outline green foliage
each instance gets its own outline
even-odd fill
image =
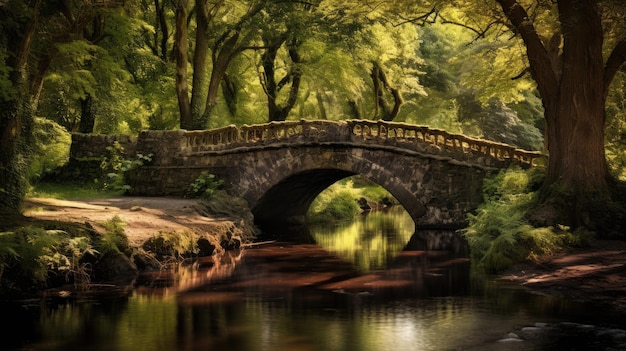
[[[200,175],[189,187],[187,191],[187,197],[196,198],[201,198],[208,199],[212,197],[223,185],[224,181],[218,178],[213,174],[206,171],[203,171]]]
[[[384,188],[376,183],[369,180],[360,176],[351,176],[352,184],[351,182],[353,188],[358,191],[358,196],[366,199],[370,202],[379,203],[393,203],[397,204],[397,200]],[[346,184],[350,186],[350,183]]]
[[[354,192],[337,187],[331,188],[319,195],[314,201],[307,215],[307,220],[310,222],[326,222],[350,220],[359,214],[360,210],[358,206]]]
[[[607,122],[606,127],[606,150],[607,158],[612,174],[621,181],[626,181],[626,72],[618,72],[611,86],[612,88],[607,100],[606,113]]]
[[[196,256],[199,252],[198,239],[195,233],[188,231],[180,231],[176,232],[160,232],[156,235],[146,241],[142,246],[143,249],[155,255],[160,262],[171,260],[178,261],[188,257]]]
[[[0,233],[0,280],[2,288],[0,292],[5,293],[11,291],[29,292],[34,289],[43,287],[52,276],[57,276],[72,282],[78,287],[84,287],[89,281],[89,264],[82,260],[87,255],[94,255],[98,252],[92,247],[89,237],[73,237],[63,230],[47,230],[36,227],[25,227],[12,232]]]
[[[105,233],[102,235],[101,240],[98,246],[99,250],[102,254],[113,253],[123,253],[129,256],[131,252],[130,243],[124,229],[126,223],[122,221],[120,217],[116,215],[111,219],[101,224],[105,229]]]
[[[41,118],[35,118],[33,132],[33,142],[31,146],[33,149],[33,155],[29,167],[29,177],[31,182],[40,178],[43,174],[61,166],[67,162],[69,158],[69,151],[71,143],[71,136],[63,127],[56,123],[47,119]]]
[[[459,103],[458,117],[460,121],[465,123],[465,130],[481,136],[483,138],[516,146],[519,148],[530,150],[541,150],[543,147],[543,136],[541,131],[532,124],[525,123],[518,117],[517,112],[510,108],[499,99],[493,97],[485,107],[478,101],[473,93],[463,93],[456,98]]]
[[[389,204],[394,204],[398,202],[388,191],[379,185],[361,176],[357,175],[343,179],[330,186],[317,196],[311,205],[307,215],[307,220],[312,223],[319,222],[330,222],[343,221],[352,219],[359,214],[361,210],[358,204],[357,199],[365,198],[368,203]]]
[[[116,140],[113,145],[106,148],[109,154],[101,161],[101,168],[105,175],[104,179],[102,181],[102,188],[105,190],[121,190],[126,191],[130,189],[130,186],[126,183],[125,176],[126,172],[130,171],[135,168],[143,165],[152,161],[152,154],[144,155],[138,153],[134,159],[125,158],[124,149]]]
[[[469,226],[463,231],[469,245],[473,262],[476,266],[490,273],[501,272],[514,264],[529,259],[536,259],[544,255],[550,255],[567,247],[584,245],[589,238],[589,233],[582,231],[571,233],[567,227],[544,227],[536,228],[530,225],[526,217],[536,201],[536,195],[532,188],[539,182],[538,170],[524,171],[518,168],[512,168],[501,172],[493,178],[485,180],[483,192],[486,201],[478,208],[477,213],[468,215]]]

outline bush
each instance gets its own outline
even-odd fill
[[[127,158],[124,154],[124,148],[119,142],[115,141],[112,146],[106,148],[109,155],[103,158],[100,167],[105,175],[101,181],[103,190],[120,190],[127,191],[131,188],[126,182],[126,173],[136,168],[152,161],[152,154],[145,155],[141,154],[137,154],[134,159]]]
[[[0,280],[2,288],[2,293],[15,292],[24,293],[33,292],[44,287],[49,280],[57,277],[61,278],[66,282],[72,282],[78,287],[84,287],[89,281],[89,264],[84,262],[83,258],[87,255],[93,255],[97,252],[92,246],[89,237],[73,237],[63,230],[47,230],[35,227],[25,227],[13,232],[0,233]]]
[[[535,187],[539,182],[537,170],[525,171],[515,167],[501,172],[493,178],[485,180],[483,191],[485,199],[484,203],[480,205],[475,214],[468,215],[469,225],[463,232],[469,244],[472,261],[477,267],[489,273],[498,273],[517,263],[530,259],[536,259],[545,255],[550,255],[567,247],[584,245],[591,235],[582,230],[571,233],[566,226],[535,228],[529,224],[527,217],[537,200],[536,196]]]
[[[193,257],[197,256],[200,250],[198,244],[198,239],[195,233],[188,231],[179,231],[177,232],[160,232],[146,241],[142,246],[144,250],[153,254],[154,254],[159,261],[169,261],[167,260],[179,261],[185,258]]]
[[[111,220],[101,223],[105,229],[105,233],[102,237],[99,246],[99,250],[102,254],[111,253],[122,253],[130,256],[131,252],[130,243],[124,229],[126,224],[118,216],[114,216]]]
[[[33,154],[29,164],[28,172],[30,181],[38,180],[42,175],[55,169],[65,164],[69,159],[69,154],[71,142],[71,135],[65,128],[54,122],[44,118],[35,118],[34,121],[32,150]]]
[[[223,180],[219,180],[214,174],[211,174],[204,170],[200,175],[189,187],[187,191],[187,197],[196,198],[201,198],[208,199],[212,197],[218,190],[222,188],[223,184]]]
[[[346,190],[332,190],[321,194],[315,199],[307,216],[308,221],[313,222],[343,221],[352,219],[358,215],[360,211],[353,192]]]

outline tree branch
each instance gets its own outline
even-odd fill
[[[395,24],[392,25],[396,27],[409,23],[414,23],[421,22],[421,26],[427,23],[435,23],[438,16],[438,12],[435,6],[431,10],[424,14],[420,16],[413,18],[409,18],[407,19],[403,18],[403,21],[399,23]],[[434,13],[434,18],[430,20],[429,19]]]
[[[604,84],[605,100],[608,93],[608,89],[615,75],[619,69],[626,61],[626,38],[624,38],[615,46],[610,55],[605,65],[603,82]]]
[[[481,38],[485,38],[486,33],[494,26],[498,24],[502,24],[498,21],[494,21],[490,23],[483,29],[478,29],[466,24],[454,21],[447,20],[441,16],[440,16],[442,25],[443,24],[450,24],[462,27],[463,28],[467,29],[475,33],[476,33],[476,38],[472,41],[474,42],[479,39]]]
[[[552,68],[552,63],[549,55],[544,45],[526,11],[516,0],[496,0],[501,6],[505,15],[513,25],[522,38],[526,46],[528,59],[530,66],[529,68],[533,78],[536,82],[541,95],[544,99],[555,94],[558,88],[558,81],[556,72]]]

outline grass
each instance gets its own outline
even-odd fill
[[[121,190],[102,190],[96,185],[81,185],[65,183],[37,183],[31,187],[26,197],[46,198],[50,198],[64,200],[71,200],[99,198],[103,198],[122,195],[125,191]]]

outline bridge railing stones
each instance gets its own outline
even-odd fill
[[[452,158],[459,161],[467,161],[488,166],[504,166],[510,163],[516,163],[524,167],[532,167],[537,159],[543,157],[541,153],[518,149],[510,145],[470,137],[424,126],[393,122],[361,120],[330,121],[322,120],[302,120],[298,121],[273,122],[256,125],[230,126],[209,130],[184,132],[180,150],[182,155],[195,155],[228,152],[235,152],[241,148],[277,147],[281,145],[321,145],[327,143],[337,144],[341,143],[375,147],[389,147],[432,155],[439,155]]]

